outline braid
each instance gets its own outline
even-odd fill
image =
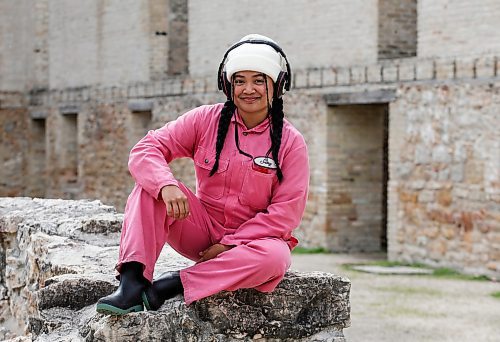
[[[229,98],[225,103],[223,109],[221,110],[221,114],[218,125],[217,137],[216,146],[216,157],[214,165],[209,175],[212,176],[218,170],[219,162],[220,155],[224,145],[225,140],[230,123],[231,119],[236,108],[234,102]]]
[[[280,98],[273,97],[272,105],[271,110],[271,114],[272,126],[270,131],[271,137],[271,146],[273,159],[275,160],[277,168],[277,176],[280,183],[284,177],[283,176],[279,163],[278,157],[281,143],[284,113],[283,112],[283,100]]]

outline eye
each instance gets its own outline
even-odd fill
[[[234,82],[235,85],[243,85],[244,83],[245,82],[241,79],[235,79]]]
[[[255,82],[256,85],[263,85],[265,81],[264,80],[263,78],[258,78],[260,79],[256,79]]]

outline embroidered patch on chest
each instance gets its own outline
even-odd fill
[[[271,158],[263,156],[264,157],[255,157],[253,161],[253,169],[260,172],[265,173],[270,173],[270,170],[277,169],[277,166],[274,160]]]

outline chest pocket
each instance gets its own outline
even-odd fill
[[[267,208],[271,202],[273,181],[276,179],[275,173],[267,174],[253,170],[251,166],[249,166],[246,171],[241,193],[239,197],[240,203],[258,210],[263,210]]]
[[[220,199],[224,193],[227,171],[229,163],[229,159],[220,158],[218,169],[213,176],[209,175],[215,162],[215,153],[209,151],[203,147],[199,146],[195,154],[194,159],[197,182],[197,191],[215,199]]]

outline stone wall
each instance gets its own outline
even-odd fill
[[[258,33],[266,35],[277,41],[289,58],[292,68],[303,69],[310,67],[343,66],[375,62],[377,58],[377,49],[378,1],[372,0],[333,1],[321,0],[305,6],[303,1],[295,0],[274,0],[271,5],[257,6],[251,1],[216,0],[208,2],[201,0],[190,0],[189,5],[189,63],[191,76],[212,75],[217,69],[226,48],[247,34]],[[214,28],[214,34],[207,34],[207,28]]]
[[[418,0],[418,57],[432,57],[439,56],[443,57],[476,54],[490,54],[500,51],[500,43],[498,39],[491,39],[500,29],[500,3],[496,0],[483,0],[479,2],[464,0],[445,1],[425,0]]]
[[[459,268],[471,273],[481,273],[500,274],[500,134],[499,128],[500,86],[499,81],[486,84],[455,84],[402,86],[396,101],[390,104],[391,121],[390,128],[390,197],[389,206],[391,213],[390,218],[389,259],[416,262]]]

